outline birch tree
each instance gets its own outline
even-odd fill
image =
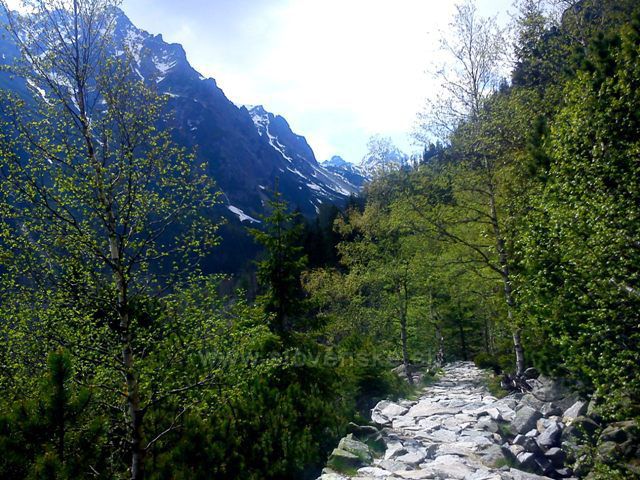
[[[132,480],[145,478],[145,453],[165,432],[146,432],[144,419],[149,410],[172,396],[179,395],[213,380],[210,376],[194,378],[179,374],[165,383],[157,382],[157,365],[151,364],[155,345],[179,330],[178,326],[153,324],[152,301],[194,272],[202,252],[215,243],[215,225],[209,212],[217,196],[202,164],[172,142],[169,132],[163,129],[163,99],[134,75],[132,55],[115,56],[111,42],[118,6],[113,0],[39,0],[24,2],[28,15],[13,13],[4,0],[0,4],[8,18],[8,32],[22,54],[8,70],[29,89],[22,98],[3,92],[0,107],[5,121],[0,138],[0,200],[3,216],[2,240],[6,262],[3,294],[13,301],[23,295],[31,305],[49,313],[28,320],[30,334],[40,331],[48,343],[66,345],[88,365],[101,365],[92,381],[106,392],[111,407],[122,415]],[[178,364],[185,352],[177,351],[174,360]]]

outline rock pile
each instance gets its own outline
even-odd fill
[[[551,478],[570,478],[573,472],[564,465],[577,431],[581,435],[588,435],[590,425],[584,416],[587,406],[584,402],[573,402],[567,407],[561,402],[557,404],[541,401],[532,395],[514,395],[499,399],[489,394],[483,383],[483,373],[470,362],[459,362],[445,366],[443,378],[426,388],[420,400],[395,402],[381,401],[372,411],[372,420],[380,429],[361,431],[353,430],[333,452],[320,480],[370,479],[541,480]]]

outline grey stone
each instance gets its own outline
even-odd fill
[[[369,447],[364,443],[354,438],[352,433],[350,434],[340,440],[338,447],[338,449],[348,452],[358,457],[362,462],[366,464],[370,464],[373,460]]]
[[[336,447],[331,454],[327,463],[327,466],[331,469],[337,472],[347,472],[368,465],[360,457],[350,452],[337,448]]]
[[[526,469],[533,468],[535,465],[536,454],[529,452],[522,452],[517,455],[516,459],[518,463],[522,468]]]
[[[529,407],[537,410],[541,409],[545,402],[537,397],[530,393],[523,396],[520,403],[518,409],[525,407]]]
[[[591,442],[595,440],[594,437],[600,427],[595,421],[587,417],[579,416],[572,421],[563,431],[561,437],[562,442],[576,443]]]
[[[553,447],[545,452],[545,456],[550,460],[555,468],[559,468],[563,467],[566,459],[566,455],[563,450],[557,447]]]
[[[477,422],[476,427],[477,428],[479,429],[488,431],[492,433],[496,433],[500,430],[499,429],[497,422],[492,419],[488,417],[482,417],[482,419]]]
[[[426,470],[420,469],[422,470],[414,470],[398,471],[394,472],[394,478],[401,478],[411,480],[416,480],[433,479],[438,478],[434,472],[430,470]]]
[[[400,442],[398,442],[389,445],[384,455],[384,459],[392,459],[404,454],[408,452]]]
[[[600,435],[596,449],[596,454],[599,461],[606,464],[612,465],[623,465],[631,472],[640,479],[640,427],[637,421],[633,420],[614,423],[606,427]]]
[[[551,474],[554,470],[553,462],[549,459],[544,456],[536,456],[534,463],[535,465],[535,469],[539,472],[545,475]]]
[[[526,437],[523,435],[520,434],[515,436],[512,442],[513,444],[523,446],[525,441],[527,437]]]
[[[583,401],[577,401],[563,413],[563,421],[566,423],[570,422],[576,418],[583,415],[587,413],[588,404]]]
[[[539,445],[545,448],[549,448],[557,446],[561,443],[560,442],[562,431],[559,424],[554,421],[551,425],[544,430],[537,439]]]
[[[534,438],[530,437],[525,437],[525,440],[522,446],[524,447],[527,452],[533,453],[536,455],[542,455],[543,453],[542,449],[540,447]]]
[[[544,403],[540,410],[544,417],[548,418],[552,416],[558,416],[562,415],[563,412],[561,408],[554,403]]]
[[[522,471],[511,467],[508,471],[509,477],[504,477],[513,480],[549,480],[549,477],[543,476],[538,475]]]
[[[372,410],[372,421],[381,425],[386,425],[390,423],[393,418],[405,414],[408,410],[407,408],[390,401],[384,400],[378,403]]]
[[[514,432],[521,434],[529,431],[534,428],[535,428],[537,420],[543,416],[539,411],[535,409],[525,405],[517,411],[514,419],[511,424]]]
[[[429,464],[430,469],[432,470],[442,477],[447,478],[462,480],[473,473],[473,471],[470,466],[465,463],[461,458],[453,455],[444,455],[437,458]]]
[[[555,470],[555,473],[557,477],[563,478],[567,478],[572,476],[573,475],[573,471],[569,468],[565,467],[566,468],[560,468]]]
[[[514,461],[516,460],[518,455],[525,452],[525,450],[523,446],[519,445],[509,445],[507,444],[502,446],[502,451],[506,457]]]
[[[364,467],[357,470],[360,475],[366,475],[373,478],[385,478],[393,474],[392,472],[376,467]]]
[[[506,458],[504,453],[501,447],[495,444],[484,447],[482,450],[480,450],[477,454],[483,464],[490,468],[494,468],[499,462],[503,462]]]
[[[349,480],[345,477],[336,473],[325,473],[320,476],[318,480]]]
[[[383,460],[378,463],[377,466],[383,469],[388,471],[393,472],[399,471],[407,469],[407,465],[397,461],[389,459],[390,460]]]
[[[415,467],[416,466],[423,461],[427,456],[422,453],[417,451],[413,451],[400,456],[396,457],[396,461],[404,463]]]

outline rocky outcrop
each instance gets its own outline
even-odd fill
[[[510,444],[505,436],[513,429],[529,434],[529,430],[536,430],[538,436],[546,432],[546,443],[558,442],[560,433],[554,433],[552,423],[540,425],[541,431],[537,431],[538,423],[543,417],[541,412],[519,402],[519,398],[515,396],[498,399],[490,394],[484,386],[483,373],[470,363],[461,362],[446,366],[442,378],[431,386],[427,387],[418,401],[380,401],[372,411],[372,422],[376,425],[386,448],[377,454],[369,447],[373,459],[369,465],[354,468],[352,463],[343,469],[335,468],[336,455],[343,455],[340,446],[334,452],[320,479],[399,479],[530,480],[551,478],[531,473],[542,463],[548,472],[563,468],[564,457],[557,450],[547,454],[549,449],[540,447],[533,436],[519,435],[518,443]],[[340,445],[344,448],[344,438]]]
[[[621,478],[640,478],[640,427],[637,420],[604,425],[593,402],[585,402],[570,391],[567,382],[560,382],[541,377],[533,379],[537,372],[529,371],[531,391],[525,394],[515,393],[499,400],[488,393],[483,382],[483,373],[468,361],[446,365],[443,377],[436,383],[426,388],[418,401],[380,401],[372,411],[372,421],[377,427],[351,427],[352,434],[367,447],[372,461],[347,464],[347,469],[333,468],[331,460],[320,478],[324,480],[349,479],[425,479],[494,480],[588,479],[593,480],[609,479],[591,472],[594,462],[623,472]],[[342,453],[334,451],[333,457]],[[346,439],[339,444],[344,447]]]
[[[640,426],[637,420],[628,420],[630,421],[619,422],[608,425],[600,434],[596,446],[596,456],[595,460],[600,463],[615,468],[623,468],[629,476],[629,478],[640,478]]]

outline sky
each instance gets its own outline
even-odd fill
[[[455,0],[123,0],[122,8],[135,25],[154,34],[161,33],[166,41],[182,44],[193,67],[205,76],[214,78],[230,100],[239,105],[263,105],[267,110],[285,117],[295,132],[305,136],[320,162],[337,154],[357,164],[366,152],[366,141],[374,134],[390,136],[399,147],[408,152],[421,149],[410,138],[416,115],[436,86],[427,72],[441,63],[438,38],[445,32],[454,10]],[[513,0],[475,0],[482,15],[493,16],[504,22]]]

